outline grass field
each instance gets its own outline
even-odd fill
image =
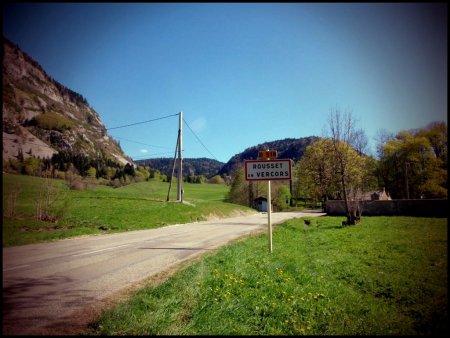
[[[335,335],[423,335],[448,333],[447,219],[402,217],[364,217],[359,225],[341,228],[343,217],[325,217],[312,219],[312,225],[306,228],[302,220],[292,220],[276,227],[273,236],[274,252],[268,254],[266,234],[262,234],[228,245],[180,270],[162,284],[154,284],[138,291],[128,300],[105,312],[88,333],[95,335]]]
[[[447,218],[385,217],[363,217],[359,225],[341,228],[344,217],[327,217],[313,218],[307,228],[302,219],[289,221],[274,228],[273,239],[274,253],[268,254],[266,234],[258,235],[226,246],[182,268],[163,283],[154,283],[136,292],[132,298],[105,312],[86,334],[93,335],[197,335],[202,334],[269,335],[430,335],[448,333],[448,279]],[[222,185],[200,184],[184,184],[186,204],[166,202],[168,184],[156,181],[138,183],[119,188],[97,186],[81,191],[68,189],[64,181],[17,175],[3,174],[3,246],[18,245],[52,240],[85,234],[106,233],[140,229],[201,220],[214,216],[225,216],[240,212],[250,212],[248,208],[222,202],[229,187]],[[42,204],[48,196],[55,199],[50,212],[57,216],[58,222],[43,222],[35,219],[38,197]]]
[[[117,232],[153,228],[174,224],[205,220],[209,217],[219,217],[232,216],[239,212],[253,212],[248,208],[223,201],[229,187],[216,184],[183,184],[185,203],[173,202],[166,202],[168,183],[157,181],[152,181],[133,184],[118,188],[99,185],[86,190],[70,190],[64,180],[47,180],[43,178],[29,176],[8,174],[3,173],[3,246],[20,245],[60,239],[80,235]],[[38,201],[45,206],[46,197],[56,200],[49,209],[50,213],[58,218],[56,222],[46,222],[36,219]],[[171,200],[176,199],[176,185],[171,191]]]

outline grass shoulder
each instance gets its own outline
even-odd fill
[[[447,320],[447,219],[400,217],[364,217],[358,226],[341,227],[342,217],[323,216],[316,219],[306,226],[303,219],[291,220],[275,227],[273,235],[274,252],[267,253],[267,239],[265,233],[228,245],[180,270],[162,284],[152,284],[138,291],[128,300],[105,312],[92,327],[90,334],[107,335],[173,335],[227,334],[244,335],[422,335],[448,333]]]

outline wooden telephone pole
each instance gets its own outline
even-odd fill
[[[182,182],[183,178],[182,173],[182,121],[183,123],[182,115],[182,111],[179,114],[179,126],[177,142],[175,151],[173,167],[167,197],[168,202],[170,198],[170,191],[171,189],[173,176],[176,164],[178,164],[177,179],[177,201],[183,202],[183,195]],[[178,159],[176,159],[178,150]]]
[[[177,191],[177,201],[183,202],[183,198],[182,179],[183,181],[182,172],[182,127],[183,123],[182,112],[180,112],[179,115],[179,121],[178,142],[178,170]]]

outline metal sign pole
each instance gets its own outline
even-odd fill
[[[267,188],[268,190],[267,195],[268,202],[267,200],[268,208],[268,223],[269,243],[269,251],[271,254],[273,250],[272,243],[272,233],[271,214],[271,208],[272,210],[271,201],[271,182],[272,181],[268,180]]]
[[[258,160],[245,160],[245,179],[248,181],[259,181],[263,180],[267,181],[267,204],[268,224],[269,252],[273,253],[272,236],[272,228],[271,215],[272,211],[271,184],[271,180],[291,180],[292,162],[290,159],[273,160],[277,158],[277,152],[275,151],[265,150],[267,151],[259,151],[258,156]]]

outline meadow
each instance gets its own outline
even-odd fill
[[[308,227],[301,218],[275,226],[273,236],[273,254],[267,251],[267,234],[263,233],[237,241],[205,255],[192,262],[185,263],[169,277],[153,276],[146,287],[134,292],[130,297],[104,312],[85,334],[92,335],[330,335],[430,335],[448,333],[448,279],[447,218],[391,217],[362,217],[361,224],[342,228],[343,217],[324,216],[311,219]],[[109,233],[159,227],[171,224],[204,220],[210,217],[224,217],[253,211],[247,208],[223,202],[228,186],[209,184],[184,184],[186,204],[173,202],[176,191],[171,192],[171,202],[166,202],[168,184],[160,181],[148,181],[117,188],[95,185],[85,190],[70,190],[65,181],[3,173],[3,246],[19,245],[60,239],[80,235]],[[47,211],[57,219],[51,221],[36,220],[36,213],[45,209],[48,200],[50,207]]]
[[[166,202],[169,184],[156,180],[132,184],[118,188],[102,185],[93,185],[83,190],[71,190],[64,180],[52,179],[3,173],[3,246],[21,245],[61,239],[75,236],[119,232],[160,227],[165,225],[185,223],[205,220],[211,217],[223,217],[236,215],[240,213],[250,213],[255,211],[242,206],[224,202],[224,198],[230,187],[222,184],[183,184],[185,203],[176,202],[176,185],[171,187],[170,202]],[[37,220],[38,208],[41,214],[45,212],[52,216],[50,220]]]
[[[135,292],[129,299],[104,312],[99,320],[92,325],[87,334],[94,335],[393,335],[431,335],[448,333],[447,219],[403,217],[363,217],[361,223],[355,226],[341,227],[342,217],[325,216],[311,220],[311,226],[306,226],[303,219],[292,220],[275,227],[273,237],[274,252],[268,254],[266,234],[262,234],[232,243],[184,267],[163,282],[150,282],[148,286]]]

